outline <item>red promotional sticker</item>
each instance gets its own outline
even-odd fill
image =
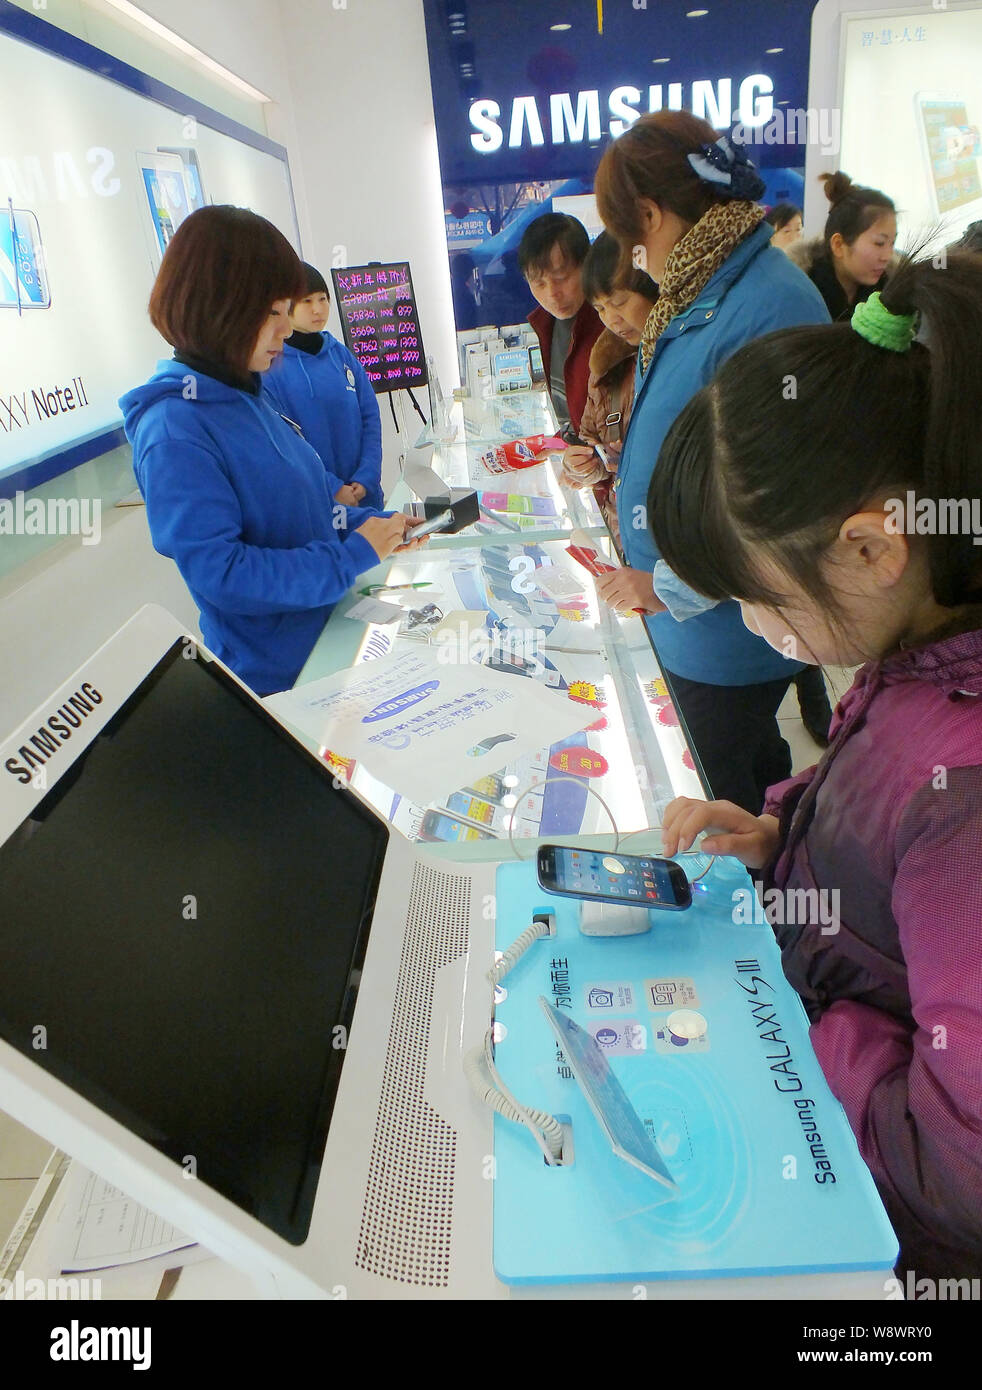
[[[356,764],[354,759],[345,758],[326,748],[322,748],[319,753],[331,770],[338,778],[343,776],[346,781],[350,782],[353,776]]]
[[[609,764],[605,757],[583,745],[559,750],[550,757],[550,766],[558,772],[591,778],[602,777],[609,769]]]
[[[594,705],[602,709],[606,704],[601,690],[599,690],[595,682],[576,680],[570,683],[567,691],[568,697],[575,702]]]

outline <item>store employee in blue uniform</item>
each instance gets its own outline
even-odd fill
[[[247,209],[209,205],[186,217],[168,246],[149,303],[151,322],[175,350],[173,358],[160,362],[149,382],[128,392],[120,401],[154,548],[175,561],[199,609],[202,633],[209,648],[260,696],[293,686],[333,608],[359,577],[408,539],[409,519],[336,503],[319,455],[270,404],[261,384],[289,333],[289,309],[305,283],[300,260],[284,236],[271,223]]]
[[[377,400],[365,372],[353,353],[326,331],[331,301],[324,277],[312,266],[303,262],[306,294],[292,305],[290,320],[294,331],[284,345],[283,354],[264,379],[264,390],[277,411],[299,425],[305,439],[314,447],[327,469],[332,497],[343,505],[381,508],[382,429]]]

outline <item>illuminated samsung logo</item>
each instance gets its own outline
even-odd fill
[[[439,687],[440,682],[436,680],[430,680],[421,685],[416,687],[377,706],[367,715],[363,717],[361,722],[366,723],[377,722],[397,714],[425,699]]]
[[[702,80],[692,83],[687,102],[683,83],[667,84],[667,110],[689,109],[719,130],[729,130],[735,119],[748,130],[765,125],[774,114],[773,81],[767,74],[757,73],[746,76],[738,86],[736,107],[733,100],[734,79]],[[551,145],[600,142],[605,133],[602,127],[600,90],[594,89],[575,93],[575,111],[571,93],[550,95],[548,121]],[[512,100],[507,139],[508,149],[545,146],[546,133],[536,97],[519,95]],[[501,149],[505,141],[501,104],[486,98],[471,103],[468,116],[475,133],[470,136],[471,145],[479,154],[490,155]],[[606,98],[607,132],[616,139],[641,115],[642,89],[623,84],[610,91]],[[647,86],[647,113],[663,109],[662,83]]]

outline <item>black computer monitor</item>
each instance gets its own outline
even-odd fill
[[[176,641],[83,752],[0,845],[0,899],[3,903],[0,1038],[293,1245],[306,1237],[387,844],[388,828],[348,792],[337,788],[327,767],[295,740],[228,674],[185,639]],[[91,686],[51,710],[19,750],[7,748],[0,776],[10,785],[57,770],[109,694]]]

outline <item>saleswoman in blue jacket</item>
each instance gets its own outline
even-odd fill
[[[374,566],[404,541],[409,519],[336,504],[321,458],[262,396],[261,376],[279,356],[290,330],[289,305],[304,289],[303,266],[285,237],[267,220],[245,209],[216,205],[194,212],[178,229],[166,251],[150,300],[150,320],[175,350],[173,360],[160,362],[150,381],[120,399],[154,548],[175,560],[199,608],[202,634],[208,647],[261,696],[293,685],[334,606],[361,572]]]
[[[640,263],[659,285],[659,297],[646,323],[639,352],[636,400],[622,454],[615,497],[626,567],[598,580],[598,593],[617,610],[644,609],[652,640],[714,795],[759,814],[767,787],[791,774],[790,753],[775,716],[792,678],[802,668],[791,633],[783,656],[745,628],[737,602],[715,604],[686,588],[659,558],[649,524],[647,501],[650,482],[665,435],[690,398],[713,378],[721,364],[743,344],[779,328],[828,322],[827,310],[815,286],[770,243],[772,231],[757,200],[765,185],[739,146],[690,113],[662,111],[640,118],[608,147],[598,167],[595,188],[600,217],[620,243],[624,273]],[[769,457],[783,446],[780,437],[768,437],[760,442]],[[793,412],[795,383],[787,382],[787,409]]]
[[[264,379],[263,386],[275,408],[301,427],[304,436],[319,454],[331,478],[332,496],[346,506],[382,507],[381,469],[382,431],[377,399],[359,359],[325,329],[330,309],[330,298],[325,280],[316,268],[303,262],[307,291],[293,306],[291,313],[292,334],[283,346],[283,354]]]

